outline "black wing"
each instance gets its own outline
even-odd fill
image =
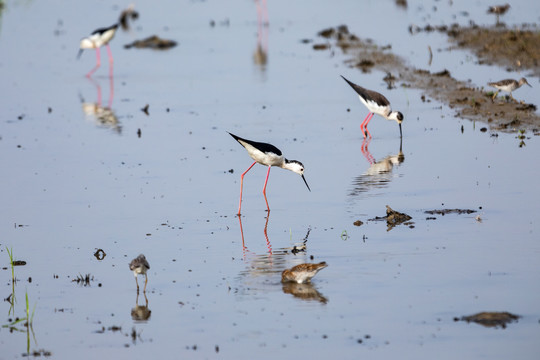
[[[346,77],[341,76],[355,91],[355,92],[365,100],[368,101],[373,101],[382,106],[386,106],[391,104],[390,103],[382,94],[364,88],[351,82],[345,78]]]
[[[241,138],[229,132],[228,132],[231,136],[241,144],[240,140],[241,141],[242,141],[249,144],[259,150],[265,153],[273,153],[279,156],[283,155],[282,154],[282,153],[279,149],[272,145],[267,143],[257,142]]]
[[[102,34],[110,30],[115,29],[118,27],[118,24],[115,24],[109,27],[103,28],[101,28],[96,30],[90,35],[101,34]]]

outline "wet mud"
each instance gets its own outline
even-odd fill
[[[488,123],[492,131],[515,132],[524,129],[530,130],[536,133],[540,133],[540,116],[535,113],[536,105],[510,101],[501,97],[492,100],[495,89],[486,89],[474,86],[469,82],[454,78],[449,70],[432,73],[428,70],[415,68],[407,64],[406,60],[392,53],[391,45],[379,46],[369,39],[362,39],[350,32],[345,24],[334,28],[329,28],[321,31],[317,34],[322,41],[315,41],[312,47],[316,50],[334,51],[339,48],[347,57],[346,64],[353,68],[357,68],[366,73],[375,70],[386,72],[384,80],[388,84],[388,88],[393,88],[397,82],[401,86],[423,90],[422,101],[429,101],[426,96],[446,104],[455,111],[455,117]],[[521,49],[519,59],[520,67],[538,70],[538,62],[540,37],[537,32],[527,31],[514,31],[505,36],[509,38],[496,46],[483,46],[482,54],[494,61],[508,61],[512,56],[512,52],[507,49],[504,44],[510,42]],[[463,47],[480,47],[485,39],[491,37],[498,38],[489,29],[477,27],[461,28],[457,26],[449,28],[442,27],[452,35],[451,39]],[[426,31],[414,28],[411,32]]]
[[[508,312],[482,312],[473,315],[460,317],[462,319],[456,318],[455,321],[459,321],[474,322],[478,324],[482,325],[486,327],[499,327],[506,328],[507,324],[509,324],[513,322],[517,322],[520,316],[512,314]]]
[[[387,221],[387,231],[389,231],[398,225],[402,224],[407,225],[412,228],[414,228],[414,223],[409,221],[412,217],[404,213],[393,210],[390,206],[386,205],[386,216],[380,217],[376,217],[368,221]]]

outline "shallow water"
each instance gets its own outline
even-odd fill
[[[93,29],[113,23],[121,9],[103,2],[7,2],[0,18],[0,68],[2,108],[0,123],[0,164],[4,175],[0,179],[0,259],[4,298],[13,292],[6,246],[28,265],[16,267],[15,306],[2,302],[2,325],[14,316],[25,316],[25,293],[35,308],[33,335],[0,327],[1,358],[20,358],[28,350],[49,350],[55,358],[178,356],[194,358],[290,358],[296,356],[355,358],[440,358],[477,357],[534,359],[538,353],[540,286],[537,166],[538,138],[529,132],[522,148],[516,134],[481,132],[485,124],[455,118],[452,110],[436,102],[423,102],[415,89],[386,90],[381,73],[363,74],[344,65],[340,52],[316,52],[301,39],[313,39],[322,28],[346,23],[353,33],[387,45],[419,68],[427,67],[427,44],[443,50],[449,46],[440,34],[410,36],[408,24],[468,22],[491,24],[495,19],[485,14],[484,4],[427,2],[401,9],[392,2],[340,2],[268,2],[269,26],[258,35],[256,3],[240,0],[226,6],[214,0],[136,4],[141,16],[130,32],[119,32],[111,44],[115,61],[112,82],[109,78],[106,51],[102,51],[103,64],[91,81],[83,76],[95,64],[95,54],[88,51],[76,62],[78,40]],[[338,75],[385,93],[394,107],[404,113],[403,161],[378,174],[367,159],[397,158],[401,148],[397,125],[375,117],[369,127],[374,137],[363,154],[359,126],[367,112],[350,89]],[[262,191],[266,169],[257,165],[245,177],[241,224],[237,216],[240,174],[252,163],[246,151],[225,132],[278,146],[288,158],[303,161],[311,193],[296,174],[273,168],[267,190],[271,212],[268,219]],[[521,76],[493,67],[482,67],[465,51],[436,52],[430,71],[448,68],[454,76],[480,85],[499,78]],[[146,305],[142,292],[138,297],[128,262],[142,252],[150,262],[147,298],[151,316],[142,322],[131,317],[135,305]],[[330,264],[314,278],[313,285],[294,289],[279,283],[282,269],[313,260]],[[503,330],[452,320],[481,311],[508,311],[523,317]],[[124,44],[155,34],[178,41],[179,46],[165,52],[123,48]],[[525,1],[515,4],[503,19],[507,24],[538,23],[539,6]],[[385,214],[385,205],[413,216],[414,228],[402,224],[388,231],[386,222],[368,220]],[[437,216],[433,221],[423,211],[445,208],[474,209],[478,214]],[[513,95],[530,103],[538,99],[538,78]],[[258,39],[268,49],[266,66],[254,63]],[[94,280],[87,287],[71,282],[80,274],[91,274]],[[308,231],[306,251],[293,255],[290,250],[304,240]],[[389,25],[368,14],[385,11]],[[100,247],[107,254],[101,262],[92,255]],[[149,103],[149,116],[139,110]]]

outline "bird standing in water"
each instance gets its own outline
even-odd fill
[[[314,264],[306,263],[297,265],[290,269],[287,269],[282,272],[282,282],[295,282],[300,284],[310,282],[313,277],[321,270],[327,266],[326,262],[320,262],[322,263]]]
[[[247,150],[251,158],[256,161],[241,175],[241,185],[239,209],[237,215],[241,214],[243,180],[243,176],[257,163],[268,166],[267,174],[263,190],[268,212],[270,211],[266,195],[266,188],[271,167],[274,166],[280,167],[284,169],[290,170],[300,175],[304,181],[309,191],[311,191],[304,176],[304,167],[301,162],[294,160],[289,160],[284,157],[279,149],[270,144],[253,141],[241,138],[231,133],[228,133]]]
[[[132,270],[136,281],[137,287],[137,293],[139,293],[139,287],[137,277],[140,273],[141,274],[145,275],[145,284],[143,292],[145,293],[146,291],[146,287],[148,279],[147,276],[147,272],[150,268],[149,264],[144,255],[140,254],[139,256],[131,261],[129,265],[130,270]]]
[[[105,45],[107,48],[110,66],[110,74],[112,77],[113,61],[112,53],[110,49],[109,43],[113,38],[115,34],[119,24],[114,24],[112,26],[95,30],[91,35],[82,39],[80,43],[80,49],[77,58],[81,58],[80,57],[84,49],[95,49],[96,51],[97,65],[85,76],[89,77],[99,68],[101,64],[100,55],[100,48]]]
[[[402,137],[402,133],[401,124],[404,118],[402,113],[398,111],[392,111],[391,109],[390,102],[381,94],[377,92],[366,89],[349,81],[345,77],[341,76],[355,91],[358,95],[361,102],[368,108],[369,112],[360,126],[365,139],[367,136],[372,137],[367,128],[367,126],[375,113],[382,116],[388,120],[393,120],[398,123],[400,131],[400,137]]]

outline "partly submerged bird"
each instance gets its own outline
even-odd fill
[[[300,264],[290,269],[287,269],[282,272],[282,282],[290,282],[303,283],[310,282],[313,277],[321,270],[327,266],[326,262],[321,262],[317,264],[312,264],[308,263]]]
[[[143,292],[146,292],[146,287],[148,278],[147,277],[147,272],[150,268],[149,264],[144,255],[140,254],[139,256],[131,261],[129,265],[130,270],[132,270],[136,281],[137,287],[137,292],[139,292],[139,287],[137,277],[140,273],[141,274],[145,275],[145,284]]]
[[[109,43],[113,38],[119,25],[117,24],[112,25],[112,26],[95,30],[90,36],[83,38],[80,42],[80,49],[77,58],[81,58],[80,57],[84,49],[95,49],[97,61],[96,66],[85,76],[89,77],[99,68],[101,64],[100,55],[100,47],[105,45],[107,48],[109,60],[111,67],[111,74],[112,70],[113,59],[109,44]]]
[[[513,91],[519,88],[523,85],[526,84],[531,87],[532,87],[527,81],[523,76],[519,81],[517,81],[513,79],[507,79],[496,82],[489,82],[488,85],[497,89],[497,90],[493,96],[492,99],[493,101],[499,92],[500,91],[508,92],[513,100],[515,100],[512,95],[512,91]]]
[[[302,163],[296,160],[289,160],[284,157],[279,149],[272,145],[267,143],[257,142],[241,138],[229,132],[229,134],[245,148],[250,156],[255,161],[241,176],[241,182],[240,201],[238,213],[239,216],[241,212],[242,197],[243,179],[244,175],[257,163],[268,166],[267,174],[263,190],[263,194],[267,205],[267,210],[270,211],[267,199],[266,198],[266,188],[271,167],[275,166],[292,171],[300,175],[304,181],[309,191],[311,191],[304,176],[304,167]]]
[[[402,113],[398,111],[392,111],[391,108],[390,103],[385,96],[377,92],[366,89],[349,81],[345,77],[341,76],[355,91],[358,95],[361,102],[368,108],[369,112],[368,114],[360,126],[364,137],[369,136],[371,139],[371,135],[366,127],[375,113],[382,116],[388,120],[393,120],[398,123],[400,131],[400,136],[402,136],[401,124],[404,118]]]

